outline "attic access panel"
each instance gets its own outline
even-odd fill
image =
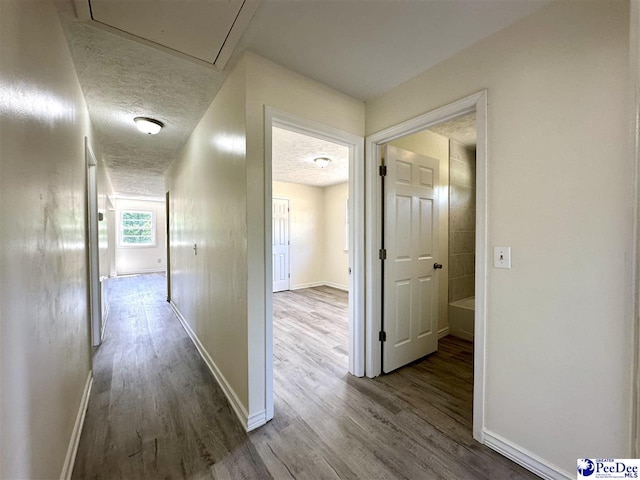
[[[259,0],[88,0],[92,20],[132,35],[215,65],[220,69],[223,68],[258,6]]]

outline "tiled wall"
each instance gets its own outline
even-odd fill
[[[475,202],[475,151],[467,149],[456,141],[450,141],[450,164],[449,243],[449,302],[451,302],[474,295],[475,263],[475,219],[476,215]]]

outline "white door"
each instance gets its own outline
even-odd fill
[[[388,146],[385,155],[386,175],[384,179],[385,196],[384,245],[386,256],[384,263],[384,304],[383,319],[386,338],[383,344],[383,372],[389,372],[437,350],[437,271],[436,267],[438,247],[437,240],[438,222],[437,189],[439,174],[439,164],[438,160],[394,147]]]
[[[273,266],[273,293],[290,289],[290,268],[289,239],[289,200],[274,198],[272,209],[272,244]]]

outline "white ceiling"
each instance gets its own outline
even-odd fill
[[[549,0],[420,0],[408,1],[386,0],[263,0],[233,56],[237,56],[249,49],[284,66],[360,99],[369,99],[401,83],[490,34],[543,6]],[[224,80],[226,72],[219,72],[215,68],[122,35],[118,35],[77,19],[70,0],[57,0],[65,32],[97,134],[96,138],[118,195],[160,198],[164,197],[164,175],[170,164],[178,155],[192,131]],[[138,115],[154,117],[165,123],[166,127],[157,136],[146,136],[136,131],[132,119]]]
[[[280,128],[274,126],[272,140],[272,177],[274,181],[302,184],[320,187],[324,187],[341,183],[348,181],[349,151],[348,147]],[[327,168],[320,168],[312,161],[318,157],[328,157],[331,161]]]
[[[245,34],[244,41],[249,49],[273,61],[363,101],[380,95],[469,46],[545,5],[549,0],[354,0],[332,1],[304,0],[263,0]]]

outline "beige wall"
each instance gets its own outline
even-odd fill
[[[448,315],[448,296],[449,246],[449,140],[441,135],[425,130],[390,142],[391,145],[439,160],[438,210],[438,246],[437,261],[444,266],[438,274],[438,332],[446,332],[449,326]]]
[[[249,52],[245,57],[247,71],[247,188],[248,294],[252,301],[248,309],[249,333],[249,382],[250,388],[249,413],[258,413],[265,408],[265,371],[264,367],[265,351],[265,319],[266,315],[265,292],[264,250],[265,236],[264,213],[264,109],[268,106],[357,135],[364,135],[364,103],[354,99],[266,60]]]
[[[116,270],[118,275],[155,272],[166,272],[166,216],[165,203],[161,201],[154,201],[119,198],[116,201],[116,259]],[[120,219],[122,210],[139,210],[155,212],[156,232],[156,245],[152,247],[121,247],[120,242]]]
[[[449,262],[450,266],[448,278],[449,282],[449,290],[448,301],[452,302],[473,296],[475,292],[475,240],[476,228],[475,224],[476,214],[476,185],[475,152],[452,140],[450,140],[450,184],[449,235],[450,243]]]
[[[244,62],[240,62],[229,76],[187,142],[178,161],[173,164],[167,176],[167,187],[170,192],[170,208],[172,299],[187,321],[241,403],[246,408],[248,404],[247,283],[247,247],[246,204],[247,198],[245,148],[245,101],[246,79]],[[193,244],[197,244],[197,255],[194,255]]]
[[[622,1],[562,1],[553,3],[367,104],[367,131],[371,134],[483,89],[488,89],[488,246],[512,246],[512,270],[488,269],[486,404],[486,429],[575,476],[575,459],[593,451],[603,457],[630,457],[630,373],[632,361],[630,308],[633,168],[627,107],[628,93],[629,4]]]
[[[269,106],[360,135],[364,133],[364,104],[250,53],[246,53],[230,73],[223,86],[189,139],[178,161],[173,164],[167,175],[167,187],[170,191],[172,298],[246,410],[251,423],[265,415],[265,320],[266,316],[265,279],[265,243],[264,110]],[[198,243],[198,256],[193,256],[193,243]]]
[[[282,182],[273,182],[273,196],[289,199],[290,211],[289,221],[290,243],[290,285],[291,289],[305,288],[323,283],[324,277],[324,193],[322,188],[304,185]]]
[[[348,182],[324,188],[324,284],[348,291],[349,285],[349,252],[345,249],[346,201],[349,196],[349,186]]]
[[[0,229],[0,293],[0,478],[59,478],[90,369],[89,332],[86,281],[85,217],[86,213],[84,136],[91,134],[88,113],[54,6],[49,1],[3,0],[0,5],[0,157],[3,166],[0,181],[0,203],[2,207]]]
[[[292,290],[320,285],[327,285],[347,290],[349,285],[348,272],[348,253],[345,249],[345,202],[348,197],[348,183],[327,187],[318,187],[282,182],[273,182],[273,197],[290,199],[290,265]]]

